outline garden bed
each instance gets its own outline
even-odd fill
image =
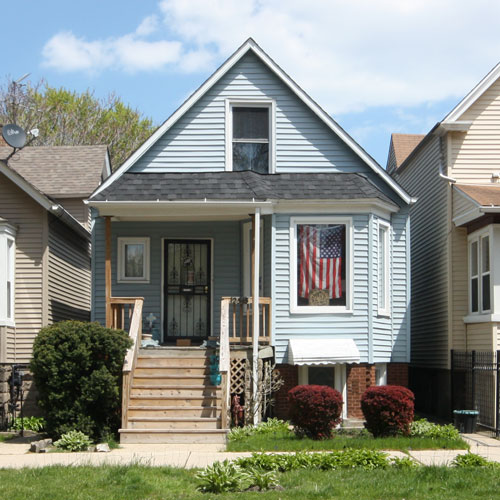
[[[336,450],[347,448],[381,450],[396,450],[401,451],[433,449],[469,449],[467,443],[461,438],[449,439],[451,438],[408,437],[400,436],[375,438],[365,431],[361,430],[352,430],[348,432],[334,431],[332,439],[316,440],[305,438],[298,438],[292,431],[280,430],[275,432],[264,434],[255,434],[236,441],[228,441],[227,450],[232,452],[241,451],[293,451]]]

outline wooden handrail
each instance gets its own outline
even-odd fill
[[[253,337],[252,325],[253,309],[253,299],[250,297],[222,297],[221,304],[228,303],[231,309],[229,313],[229,317],[232,321],[229,321],[229,342],[240,344],[251,344]],[[271,341],[271,327],[272,299],[269,297],[259,297],[260,332],[259,339],[259,343],[269,344]]]
[[[128,403],[130,398],[131,388],[131,378],[135,369],[139,347],[142,339],[142,314],[144,299],[137,297],[131,302],[129,298],[112,298],[111,306],[122,305],[119,317],[122,328],[124,325],[124,305],[133,305],[133,312],[129,309],[129,315],[131,312],[129,335],[132,341],[132,345],[127,351],[124,361],[122,372],[123,377],[122,388],[122,428],[126,428],[128,419]],[[113,320],[117,318],[118,315],[113,314]],[[113,327],[117,327],[116,323],[113,321]]]

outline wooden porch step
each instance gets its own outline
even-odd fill
[[[198,347],[185,347],[181,348],[173,347],[167,348],[140,349],[138,353],[138,359],[172,358],[189,358],[194,359],[205,358],[209,355],[214,353],[215,349],[206,349]]]
[[[136,368],[178,368],[183,369],[192,367],[197,368],[208,367],[210,363],[208,357],[204,356],[205,357],[193,357],[195,358],[183,357],[179,358],[173,357],[138,357],[136,365]]]
[[[208,365],[196,366],[186,366],[172,365],[157,367],[159,366],[136,366],[134,376],[151,376],[174,375],[189,375],[206,376],[210,374],[210,370]]]
[[[220,424],[220,417],[128,417],[128,426],[132,429],[187,429],[217,429]]]
[[[216,406],[219,398],[215,395],[208,395],[190,396],[188,397],[176,395],[158,395],[131,395],[129,402],[129,408],[142,405],[149,406],[164,406],[169,403],[173,406],[181,406],[185,407],[194,406]]]
[[[215,418],[220,412],[221,408],[217,406],[131,406],[128,407],[128,418],[137,417],[141,418],[146,417],[187,417],[210,418]]]
[[[189,399],[195,397],[205,397],[216,396],[221,393],[220,388],[212,386],[196,385],[161,385],[142,384],[138,385],[132,385],[131,392],[131,396],[147,396],[147,395],[155,397],[160,396],[175,396]]]
[[[133,387],[141,384],[158,385],[162,386],[170,383],[181,386],[205,385],[210,382],[210,378],[205,375],[187,375],[183,374],[173,375],[152,375],[134,374],[133,383]]]
[[[142,444],[153,443],[160,444],[217,444],[226,445],[227,437],[228,430],[218,429],[124,429],[120,429],[120,442],[127,444],[139,443]]]

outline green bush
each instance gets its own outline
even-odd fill
[[[44,417],[22,417],[14,418],[9,427],[10,430],[20,431],[22,429],[37,432],[44,430],[46,423]]]
[[[429,422],[425,419],[413,421],[410,428],[410,437],[424,437],[436,439],[439,438],[452,439],[450,440],[460,439],[460,433],[452,424],[440,425]]]
[[[500,464],[496,462],[492,462],[481,456],[473,453],[469,453],[465,454],[456,456],[451,465],[455,467],[483,467],[500,468]]]
[[[195,476],[199,480],[198,489],[204,492],[218,493],[239,491],[243,489],[245,484],[246,475],[238,464],[225,460],[222,462],[216,462],[212,465],[207,467]]]
[[[69,452],[87,451],[92,442],[88,436],[81,432],[73,430],[69,432],[62,435],[60,439],[54,442],[54,446],[62,450],[71,451]]]
[[[46,430],[54,439],[71,430],[79,430],[97,440],[109,433],[116,433],[120,423],[121,399],[121,379],[124,356],[131,343],[127,333],[122,330],[107,329],[98,324],[73,321],[65,321],[43,328],[35,339],[31,369],[39,395],[39,405],[45,411],[46,423]]]

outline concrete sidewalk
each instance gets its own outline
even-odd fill
[[[0,468],[19,468],[28,467],[32,468],[56,465],[74,466],[89,465],[96,466],[105,464],[114,465],[140,464],[150,466],[166,466],[186,468],[202,468],[217,461],[230,460],[240,457],[251,456],[251,452],[227,452],[219,445],[184,445],[132,444],[124,445],[108,453],[47,453],[39,454],[29,453],[29,443],[13,443],[5,442],[0,444]],[[475,434],[463,436],[470,445],[470,451],[478,454],[490,460],[500,462],[500,441]],[[467,450],[427,450],[425,451],[410,451],[408,455],[422,465],[449,465],[456,455],[467,453]],[[403,457],[408,456],[404,452],[388,451],[390,457]]]

